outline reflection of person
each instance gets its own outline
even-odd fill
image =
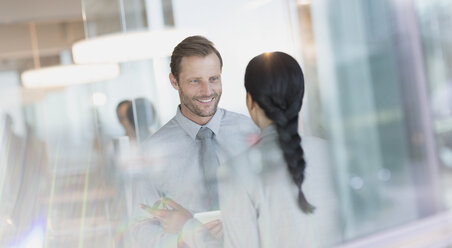
[[[247,92],[247,106],[253,120],[262,131],[260,141],[246,152],[218,168],[218,175],[220,206],[224,228],[224,243],[216,241],[199,222],[191,221],[181,236],[190,247],[259,247],[319,247],[324,245],[309,244],[306,237],[312,238],[313,230],[325,234],[331,229],[319,230],[315,228],[310,218],[314,208],[308,201],[301,187],[304,181],[306,165],[322,167],[328,164],[327,155],[318,139],[310,137],[303,137],[304,150],[300,144],[301,139],[298,133],[298,121],[304,93],[304,80],[302,71],[295,59],[285,53],[276,52],[262,54],[252,59],[247,66],[245,77],[245,85]],[[323,180],[315,182],[322,189]],[[316,197],[314,203],[319,204]]]
[[[39,198],[45,192],[48,180],[45,180],[47,160],[46,144],[40,140],[32,128],[26,123],[24,123],[26,132],[24,137],[14,131],[14,121],[10,114],[7,113],[0,117],[0,159],[1,181],[0,194],[2,197],[0,207],[0,219],[2,219],[0,226],[2,230],[2,243],[9,243],[9,239],[16,236],[29,228],[33,221],[44,210],[43,205]],[[8,224],[4,221],[7,220]]]
[[[2,203],[6,204],[0,204],[0,217],[16,217],[14,216],[10,216],[13,212],[18,201],[18,197],[20,192],[22,169],[23,171],[24,159],[23,155],[24,153],[25,143],[24,139],[15,133],[13,129],[14,125],[14,122],[10,114],[7,113],[2,116],[3,122],[0,123],[0,149],[0,167],[2,178],[2,186],[0,189],[0,195],[2,195]],[[3,223],[0,224],[0,228],[2,227]]]
[[[173,87],[178,91],[181,103],[177,109],[176,116],[155,133],[147,142],[145,152],[155,163],[147,167],[156,173],[149,172],[150,178],[147,182],[140,182],[136,185],[135,196],[133,203],[137,207],[135,217],[144,220],[136,225],[133,230],[136,240],[142,245],[148,247],[176,247],[178,242],[183,242],[179,235],[186,222],[191,219],[193,213],[202,212],[218,208],[218,203],[216,185],[216,167],[227,158],[238,154],[246,148],[246,135],[257,131],[256,127],[249,118],[217,107],[222,93],[222,60],[219,53],[210,41],[200,36],[193,36],[187,38],[176,46],[171,57],[171,66],[170,80]],[[150,213],[139,208],[140,203],[152,206],[159,204],[159,200],[162,196],[169,209],[162,209],[151,211],[153,218],[149,219]],[[211,225],[216,234],[221,233],[222,229],[221,223],[216,222]]]
[[[117,105],[116,110],[117,117],[122,127],[124,128],[126,136],[128,136],[130,140],[131,139],[135,137],[134,129],[133,128],[130,121],[129,120],[127,114],[128,110],[131,109],[132,103],[130,100],[123,100]]]
[[[146,98],[142,97],[133,100],[133,104],[128,107],[126,115],[128,122],[132,128],[136,137],[140,143],[144,141],[150,137],[153,132],[152,132],[151,128],[157,124],[157,119],[154,107],[152,103]],[[135,121],[134,114],[134,107],[136,114],[136,119]]]

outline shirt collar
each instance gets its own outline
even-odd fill
[[[263,129],[261,133],[261,137],[263,138],[267,136],[274,136],[278,135],[276,125],[274,124],[272,124],[268,126]]]
[[[216,112],[209,122],[203,126],[196,123],[192,121],[183,115],[180,109],[180,104],[177,108],[177,112],[175,118],[178,123],[185,132],[194,140],[196,139],[196,136],[198,132],[201,127],[207,127],[213,131],[213,133],[217,136],[219,133],[221,122],[221,120],[223,116],[224,110],[218,107]]]

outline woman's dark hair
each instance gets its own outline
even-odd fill
[[[301,68],[295,59],[286,53],[280,52],[274,52],[272,53],[264,53],[253,58],[249,63],[246,69],[245,76],[245,88],[252,98],[265,113],[267,117],[275,123],[279,138],[279,142],[290,173],[294,182],[298,187],[299,191],[298,196],[298,202],[299,206],[304,213],[312,213],[315,209],[307,200],[301,189],[301,186],[304,180],[304,173],[306,165],[304,157],[304,152],[300,144],[301,138],[298,132],[298,122],[304,94],[304,76]]]

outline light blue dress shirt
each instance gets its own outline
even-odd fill
[[[200,159],[199,155],[200,141],[195,138],[201,126],[190,120],[183,115],[178,107],[176,116],[155,133],[144,145],[144,156],[146,163],[142,172],[145,179],[135,182],[132,199],[134,224],[131,229],[132,235],[137,243],[136,246],[145,247],[176,247],[178,235],[165,233],[157,222],[148,220],[152,216],[140,208],[141,203],[151,206],[163,196],[169,197],[181,205],[192,213],[209,211],[203,176],[200,166]],[[218,108],[214,116],[205,126],[213,131],[215,148],[220,164],[232,157],[236,156],[249,147],[248,139],[259,132],[257,126],[246,116]]]

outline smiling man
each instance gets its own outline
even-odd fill
[[[149,179],[145,181],[136,183],[133,200],[134,214],[137,221],[132,230],[138,244],[143,247],[176,247],[182,243],[181,234],[189,229],[190,223],[194,221],[193,214],[218,209],[218,198],[216,176],[216,172],[218,165],[231,157],[238,155],[248,147],[246,141],[248,135],[257,133],[258,129],[248,117],[218,107],[222,92],[222,80],[221,75],[223,62],[220,54],[211,42],[202,36],[192,36],[185,39],[175,47],[171,57],[171,72],[169,76],[171,84],[179,93],[180,103],[175,116],[150,138],[145,145],[145,155],[151,163],[146,166],[143,172]],[[219,239],[222,235],[222,222],[214,221],[205,225]]]
[[[206,124],[212,117],[216,113],[218,104],[222,93],[221,74],[222,63],[220,57],[216,53],[212,52],[204,57],[198,56],[182,57],[179,66],[176,65],[172,66],[172,73],[170,73],[170,80],[172,85],[179,93],[181,103],[180,110],[185,117],[200,125]],[[180,68],[185,68],[180,72]]]

